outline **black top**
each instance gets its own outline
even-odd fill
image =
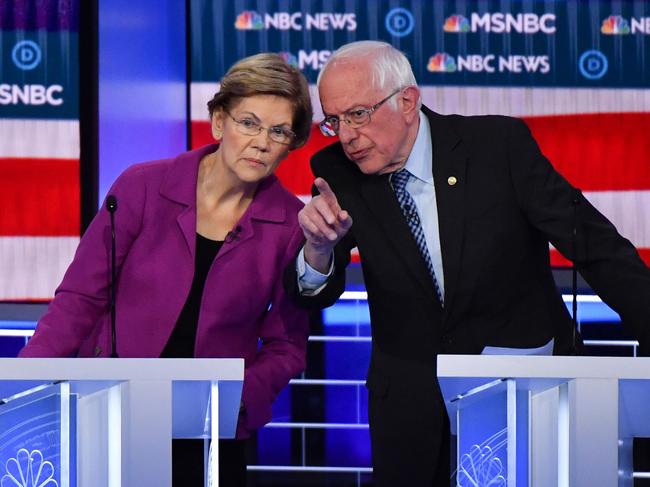
[[[161,358],[193,358],[200,309],[204,286],[208,272],[223,242],[208,239],[196,233],[196,248],[195,271],[194,277],[190,292],[172,333],[162,353]]]

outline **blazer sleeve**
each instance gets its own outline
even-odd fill
[[[543,155],[525,123],[517,119],[509,130],[509,158],[511,175],[517,196],[530,222],[547,237],[550,242],[567,258],[575,262],[579,271],[588,283],[609,306],[619,313],[624,323],[644,346],[650,345],[650,271],[641,259],[632,243],[620,235],[612,223],[558,173]],[[576,256],[573,255],[573,233],[576,228]]]
[[[334,266],[333,273],[328,280],[324,288],[318,293],[314,295],[305,295],[301,294],[298,286],[297,263],[297,257],[302,247],[297,250],[296,254],[289,264],[285,268],[283,279],[286,291],[297,305],[303,309],[316,310],[322,309],[333,305],[338,299],[344,291],[345,287],[346,269],[350,261],[350,252],[356,246],[352,227],[343,239],[334,247]],[[312,195],[316,195],[319,193],[313,185],[312,190]]]
[[[109,311],[110,261],[111,235],[110,216],[104,203],[81,239],[73,259],[56,291],[55,295],[46,312],[38,322],[34,335],[19,353],[20,357],[66,357],[75,356],[84,340],[90,335],[101,320]],[[115,214],[116,240],[116,262],[117,274],[134,240],[140,232],[146,194],[146,187],[143,183],[140,171],[137,166],[133,166],[120,175],[108,192],[117,198],[118,206]]]
[[[296,306],[283,288],[282,277],[278,276],[274,285],[271,305],[262,321],[260,332],[260,345],[253,360],[246,365],[242,398],[245,408],[238,425],[238,436],[248,433],[261,427],[271,419],[273,402],[280,391],[294,377],[304,370],[306,361],[306,348],[309,331],[308,312]],[[283,260],[283,266],[289,263],[304,241],[300,227],[296,224]]]
[[[301,308],[309,310],[318,310],[334,305],[345,289],[346,268],[350,261],[350,252],[355,246],[353,236],[349,234],[336,245],[334,252],[334,268],[333,273],[322,290],[315,295],[302,295],[298,287],[297,262],[297,252],[293,259],[285,269],[284,274],[284,286],[287,292],[291,297],[295,304]]]

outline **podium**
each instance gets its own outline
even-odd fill
[[[439,355],[438,360],[438,378],[450,418],[452,433],[457,434],[457,486],[552,486],[591,487],[632,486],[632,438],[637,437],[650,437],[650,358]]]
[[[94,486],[101,487],[171,486],[171,438],[231,438],[235,437],[244,373],[244,359],[190,359],[14,358],[0,360],[0,485],[56,487]],[[208,472],[212,486],[218,486],[218,442],[213,442]]]

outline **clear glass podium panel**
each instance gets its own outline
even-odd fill
[[[511,487],[528,485],[528,393],[524,391],[517,391],[515,381],[511,379],[493,381],[457,396],[457,466],[456,479],[458,487]]]
[[[173,409],[172,437],[185,439],[212,438],[216,434],[221,438],[234,438],[236,431],[237,420],[242,387],[240,383],[225,381],[217,383],[206,381],[173,381],[172,386],[172,399]],[[218,388],[218,411],[219,425],[215,424],[217,434],[213,428],[212,422],[213,412],[211,408],[211,401]]]
[[[33,381],[5,381],[0,389],[0,487],[74,487],[86,484],[92,478],[95,486],[112,485],[110,478],[114,476],[112,465],[118,465],[121,446],[123,404],[121,381],[79,381],[52,383]],[[171,381],[172,396],[171,438],[195,438],[234,437],[242,383],[205,381]],[[207,471],[214,479],[216,470],[216,452],[212,452]],[[156,408],[156,401],[151,402],[145,407]],[[212,421],[213,417],[218,417],[220,421]],[[215,483],[209,480],[208,485]]]
[[[138,359],[61,359],[0,359],[0,433],[0,487],[72,487],[89,485],[95,487],[171,485],[171,438],[205,438],[232,438],[235,434],[242,390],[243,359],[178,359],[172,360]],[[217,461],[209,462],[210,473],[217,484]],[[218,458],[218,442],[213,442],[214,458]]]
[[[3,398],[0,408],[0,487],[76,487],[76,419],[76,397],[70,393],[70,385],[66,382],[55,384],[42,385],[7,398]]]

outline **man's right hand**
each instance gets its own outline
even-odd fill
[[[322,178],[316,178],[314,184],[319,192],[298,214],[298,220],[306,239],[304,250],[304,256],[307,263],[316,270],[324,274],[328,272],[331,257],[334,246],[345,236],[352,225],[352,219],[348,212],[341,209],[335,195],[326,181]]]

